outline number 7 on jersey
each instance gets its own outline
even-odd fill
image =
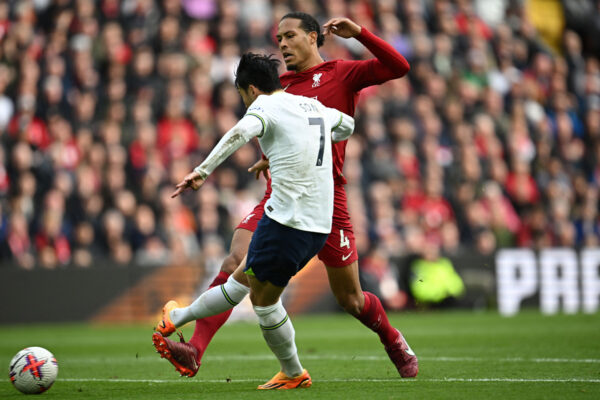
[[[316,166],[322,166],[322,161],[324,152],[325,138],[325,127],[323,118],[319,117],[317,118],[309,118],[309,125],[318,125],[320,128],[320,144]]]

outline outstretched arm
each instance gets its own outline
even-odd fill
[[[248,115],[242,118],[238,123],[223,136],[204,161],[198,166],[179,183],[171,196],[173,198],[189,188],[196,190],[202,185],[210,173],[233,153],[252,138],[261,134],[263,126],[260,120],[256,116]]]

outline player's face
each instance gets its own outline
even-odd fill
[[[303,65],[311,55],[314,38],[300,27],[301,20],[293,18],[286,18],[281,21],[279,25],[276,37],[287,69],[302,71]]]

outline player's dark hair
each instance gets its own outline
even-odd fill
[[[271,55],[264,55],[247,52],[242,55],[236,72],[235,86],[246,91],[251,84],[260,90],[266,93],[271,93],[276,90],[282,88],[279,78],[278,69],[280,62]]]
[[[306,33],[315,32],[317,33],[317,47],[321,47],[324,42],[324,36],[320,30],[320,26],[316,19],[307,13],[297,11],[288,13],[281,18],[281,21],[287,18],[298,19],[301,21],[300,28],[306,32]]]

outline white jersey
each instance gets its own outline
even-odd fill
[[[325,107],[315,99],[294,95],[282,91],[278,91],[268,95],[258,96],[240,122],[226,134],[204,162],[195,170],[206,176],[230,154],[254,136],[258,136],[259,143],[263,152],[269,160],[271,175],[272,194],[265,204],[265,213],[272,219],[284,225],[301,230],[319,233],[330,233],[333,213],[333,186],[331,140],[340,141],[348,138],[354,127],[354,120],[349,116],[335,109]]]
[[[274,220],[284,225],[298,229],[312,232],[327,233],[331,232],[331,223],[333,211],[333,185],[331,143],[331,131],[343,122],[343,117],[340,111],[326,107],[316,100],[283,92],[277,92],[269,96],[260,95],[249,108],[246,115],[258,117],[264,125],[263,134],[258,137],[263,152],[270,162],[272,194],[265,204],[265,213]]]

